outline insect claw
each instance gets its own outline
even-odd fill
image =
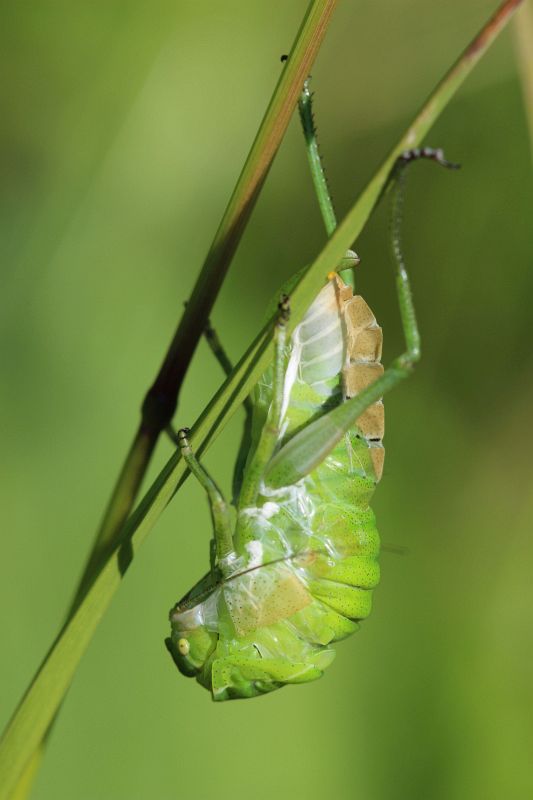
[[[177,433],[177,443],[181,450],[183,452],[191,448],[190,447],[188,437],[190,432],[190,428],[184,428],[180,429]]]
[[[290,317],[290,300],[288,295],[284,294],[280,297],[280,301],[278,305],[278,324],[283,325],[287,323]]]

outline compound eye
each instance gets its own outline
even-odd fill
[[[189,641],[185,638],[180,638],[177,643],[178,651],[182,656],[187,656],[190,651],[190,646]]]

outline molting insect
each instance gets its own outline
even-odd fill
[[[189,468],[208,493],[214,531],[210,570],[170,612],[171,635],[165,642],[179,670],[211,691],[214,700],[253,697],[292,683],[303,683],[320,677],[335,655],[332,644],[352,634],[371,611],[372,593],[379,580],[379,537],[370,501],[383,470],[384,394],[409,375],[420,354],[420,342],[410,287],[400,245],[399,228],[404,170],[411,161],[425,157],[447,167],[456,167],[445,160],[442,151],[426,148],[404,152],[392,169],[389,183],[392,193],[392,249],[401,317],[406,343],[406,351],[385,370],[381,364],[382,331],[365,299],[353,293],[352,269],[359,260],[350,250],[340,265],[333,265],[325,284],[290,337],[287,333],[289,299],[282,295],[273,326],[273,362],[258,383],[246,404],[246,423],[234,477],[234,504],[238,515],[233,525],[228,504],[191,449],[187,428],[178,433],[178,443]],[[314,183],[329,236],[337,224],[317,148],[310,95],[307,83],[299,104]],[[205,333],[216,355],[227,370],[231,367],[212,328]]]

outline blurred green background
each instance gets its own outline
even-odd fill
[[[338,647],[338,658],[323,680],[245,703],[212,704],[206,691],[177,673],[163,646],[169,608],[206,569],[210,523],[202,490],[190,480],[171,504],[132,566],[82,663],[53,735],[33,797],[129,800],[152,798],[363,798],[369,800],[416,798],[524,798],[532,795],[533,463],[529,448],[533,395],[531,222],[533,205],[528,138],[510,31],[506,31],[460,92],[426,141],[464,165],[458,174],[419,164],[409,175],[404,235],[423,337],[423,359],[414,377],[387,399],[387,462],[375,503],[384,542],[409,548],[402,558],[386,552],[373,615],[358,634]],[[307,2],[186,1],[29,2],[3,7],[2,46],[1,215],[2,434],[0,604],[3,610],[0,680],[0,724],[7,720],[59,627],[137,420],[139,404],[165,350],[279,74],[279,55],[289,49]],[[428,4],[421,0],[341,2],[313,71],[320,140],[338,210],[344,214],[425,96],[495,6],[495,0],[455,0]],[[285,139],[212,317],[232,356],[241,355],[278,284],[317,253],[324,240],[296,119]],[[402,346],[388,253],[386,213],[376,213],[356,246],[362,258],[358,283],[385,329],[387,362]],[[202,342],[193,363],[175,422],[190,425],[220,383],[221,373]],[[208,467],[228,491],[241,420],[235,418],[206,457]],[[152,478],[172,451],[162,440],[151,471]]]

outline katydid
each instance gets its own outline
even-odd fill
[[[247,420],[234,480],[235,525],[222,493],[192,452],[186,428],[178,433],[178,442],[189,469],[207,491],[215,531],[210,570],[170,612],[171,636],[165,642],[179,670],[208,689],[216,701],[261,695],[291,683],[304,683],[320,677],[336,655],[331,644],[350,635],[370,613],[373,590],[379,580],[379,536],[369,503],[382,474],[384,422],[383,395],[409,374],[420,356],[420,341],[410,287],[400,245],[399,226],[405,165],[421,157],[451,168],[440,150],[426,148],[406,152],[397,161],[389,177],[392,190],[392,247],[400,312],[407,350],[385,370],[381,364],[382,331],[367,303],[353,292],[346,268],[359,260],[350,252],[340,265],[333,265],[325,284],[290,338],[286,335],[290,300],[284,295],[279,303],[273,338],[273,363],[254,388],[246,406]],[[335,229],[336,221],[318,151],[307,82],[299,104],[313,178],[328,235]],[[206,334],[221,364],[229,371],[230,365],[211,327]]]

